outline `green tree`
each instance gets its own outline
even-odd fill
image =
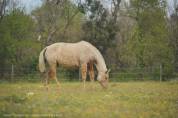
[[[135,0],[131,2],[131,4],[133,9],[132,16],[136,20],[136,24],[133,30],[133,32],[131,37],[127,42],[125,49],[126,47],[126,58],[123,59],[126,60],[134,65],[139,67],[142,68],[149,67],[153,67],[161,65],[163,66],[163,71],[165,79],[166,78],[171,75],[172,75],[173,70],[173,53],[172,49],[169,45],[169,35],[166,18],[166,2],[163,0],[164,1],[156,0],[144,0],[146,1],[140,0]]]
[[[28,66],[26,65],[31,65],[32,60],[34,59],[38,52],[37,50],[39,49],[39,44],[34,37],[34,35],[33,33],[35,28],[33,19],[28,15],[27,15],[21,10],[17,8],[15,8],[6,15],[3,18],[0,23],[0,39],[1,41],[0,46],[3,48],[0,48],[0,57],[1,59],[0,64],[2,69],[4,69],[8,68],[12,64],[16,65],[16,68],[18,69]],[[3,72],[3,70],[1,74],[5,73]]]
[[[170,43],[172,48],[173,48],[174,56],[175,57],[174,60],[174,66],[177,71],[178,69],[178,1],[174,0],[175,4],[174,2],[175,6],[174,7],[174,11],[170,16],[169,21],[169,25],[170,37],[169,35],[170,39]]]
[[[82,34],[81,26],[83,14],[80,11],[77,5],[77,4],[72,3],[70,0],[60,1],[58,2],[54,0],[55,1],[44,1],[42,6],[39,8],[33,11],[32,14],[35,18],[36,19],[38,28],[37,29],[38,34],[42,36],[41,40],[42,46],[43,47],[52,43],[58,42],[61,41],[70,42],[74,42],[79,41]]]
[[[95,0],[86,0],[84,4],[83,5],[85,9],[86,17],[86,21],[83,25],[83,29],[85,33],[83,40],[85,40],[95,45],[101,52],[105,58],[107,63],[107,65],[111,66],[115,61],[114,62],[112,61],[116,59],[114,55],[116,55],[116,47],[117,41],[116,36],[119,30],[119,27],[117,23],[119,7],[121,1],[119,0],[112,0],[113,10],[114,11],[111,11],[107,8],[105,7],[101,1]],[[111,57],[111,53],[110,53],[111,51],[113,55]],[[112,57],[114,58],[111,58]]]

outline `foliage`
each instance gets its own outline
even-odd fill
[[[173,49],[174,57],[174,66],[177,71],[178,67],[178,5],[173,9],[175,9],[175,12],[172,13],[169,19],[169,23],[168,21],[169,25],[169,31],[170,35],[169,33],[170,41],[170,45]],[[177,3],[178,4],[178,0]],[[175,4],[176,6],[176,3]]]
[[[145,67],[149,67],[163,65],[163,72],[165,77],[169,76],[172,74],[173,70],[173,63],[172,63],[174,58],[173,51],[169,44],[169,36],[166,19],[165,18],[166,13],[165,12],[164,5],[163,3],[160,5],[159,1],[150,1],[146,1],[136,0],[131,2],[134,9],[136,9],[136,13],[134,17],[135,17],[136,23],[135,27],[133,28],[132,35],[128,41],[127,42],[125,47],[126,53],[127,54],[122,57],[125,61],[129,62],[129,65],[134,65],[142,68]]]
[[[0,50],[0,56],[1,76],[6,73],[9,73],[11,65],[15,65],[15,70],[19,70],[18,74],[30,73],[37,70],[38,56],[41,49],[55,42],[76,42],[81,40],[85,40],[91,43],[100,50],[106,62],[107,68],[111,68],[113,72],[120,72],[126,68],[139,68],[142,77],[144,77],[144,71],[151,73],[155,70],[154,74],[156,79],[160,65],[162,66],[164,79],[171,78],[173,77],[175,71],[177,71],[178,60],[177,31],[177,15],[176,6],[173,14],[169,17],[167,14],[167,5],[166,0],[133,0],[129,3],[119,0],[109,0],[106,5],[105,1],[95,0],[88,0],[84,1],[78,0],[73,1],[67,0],[44,0],[42,5],[31,12],[31,14],[26,14],[23,10],[21,5],[16,1],[11,2],[8,0],[4,0],[0,2],[1,6],[0,15],[0,46],[2,47]],[[68,72],[77,77],[78,71],[70,71],[63,69],[64,71],[63,75]],[[15,7],[14,4],[18,4]],[[19,71],[24,70],[26,71]]]
[[[103,3],[101,1],[91,0],[87,0],[85,4],[84,3],[85,7],[86,11],[85,11],[87,14],[88,15],[86,21],[83,25],[83,29],[86,35],[84,35],[83,39],[88,41],[95,45],[101,52],[104,56],[106,58],[106,62],[109,64],[110,61],[111,63],[109,56],[110,56],[107,52],[109,48],[115,49],[116,45],[116,35],[119,29],[116,19],[117,19],[117,14],[111,14],[109,10],[108,9],[104,7]],[[120,3],[119,1],[119,3],[115,7],[118,7]],[[112,52],[112,53],[116,54],[113,52]],[[112,8],[114,9],[116,8]]]
[[[0,37],[1,41],[0,45],[2,48],[0,49],[1,61],[0,60],[1,65],[5,70],[8,65],[15,64],[13,65],[18,65],[18,69],[19,68],[23,67],[23,65],[28,65],[30,60],[33,60],[39,49],[38,43],[33,39],[34,35],[33,33],[34,31],[35,25],[34,27],[34,22],[30,16],[25,14],[22,10],[18,9],[15,9],[12,11],[3,18],[0,23]],[[34,51],[34,52],[32,55],[31,52]]]
[[[53,2],[55,1],[48,1],[44,2],[42,6],[39,8],[33,11],[32,14],[35,18],[37,22],[37,33],[42,36],[42,39],[39,41],[41,42],[43,47],[52,43],[63,41],[68,42],[74,42],[79,41],[82,33],[81,27],[83,14],[78,10],[78,8],[75,4],[68,0],[65,1],[64,0],[61,4],[57,5]]]

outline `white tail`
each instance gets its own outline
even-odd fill
[[[40,53],[39,58],[39,69],[41,73],[45,72],[46,69],[45,64],[44,55],[44,51],[47,49],[43,49]]]

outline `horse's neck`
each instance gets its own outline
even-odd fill
[[[104,60],[102,56],[100,55],[98,55],[96,59],[96,63],[97,61],[96,66],[96,67],[98,71],[98,73],[103,73],[107,71],[106,65]]]

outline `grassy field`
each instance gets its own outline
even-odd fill
[[[62,87],[60,93],[57,88],[56,84],[51,84],[49,91],[45,90],[41,83],[28,83],[26,82],[8,83],[5,82],[0,84],[0,117],[50,117],[73,118],[178,118],[178,82],[161,82],[163,83],[155,82],[132,82],[110,83],[109,89],[103,90],[97,82],[92,84],[88,82],[86,84],[86,89],[84,90],[81,83],[77,82],[73,82],[71,83],[67,82],[61,83]]]

